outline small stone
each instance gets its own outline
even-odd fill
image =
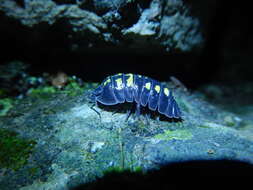
[[[103,142],[93,142],[93,144],[91,146],[90,151],[91,153],[95,153],[104,146],[105,143]]]
[[[214,154],[216,152],[212,149],[208,149],[207,152],[209,154]]]

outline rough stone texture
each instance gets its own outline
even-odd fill
[[[169,164],[186,162],[184,161],[223,160],[242,161],[253,165],[253,125],[252,121],[230,112],[225,111],[208,103],[195,94],[190,95],[177,89],[174,94],[183,112],[183,122],[169,121],[165,119],[158,121],[151,119],[149,125],[142,121],[134,120],[131,116],[129,121],[125,122],[126,113],[122,112],[113,114],[107,107],[94,107],[101,115],[101,121],[96,113],[92,110],[87,102],[87,91],[83,96],[71,97],[65,94],[54,94],[48,99],[38,99],[28,98],[24,100],[0,120],[0,127],[17,132],[20,137],[35,140],[36,145],[27,163],[17,171],[12,171],[7,168],[0,170],[0,190],[20,188],[22,190],[38,189],[51,189],[58,190],[69,189],[78,185],[93,181],[96,177],[100,177],[111,168],[129,169],[133,171],[140,168],[144,171],[156,169]]]
[[[131,1],[127,0],[101,1],[94,0],[88,1],[70,1],[70,4],[65,1],[39,0],[24,0],[23,6],[11,0],[0,1],[0,10],[7,16],[19,20],[24,26],[33,27],[45,23],[52,25],[60,21],[64,21],[61,27],[66,29],[71,28],[79,38],[79,41],[88,41],[84,44],[76,44],[74,49],[78,50],[82,48],[88,48],[96,46],[101,47],[101,46],[116,45],[115,47],[128,47],[136,49],[140,49],[144,47],[152,47],[164,49],[169,52],[175,50],[184,51],[189,51],[195,48],[200,49],[203,41],[201,33],[198,19],[191,15],[189,6],[185,5],[182,0],[168,0]],[[71,34],[67,36],[71,39]]]

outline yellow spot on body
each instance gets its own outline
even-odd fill
[[[117,84],[116,89],[119,90],[123,89],[124,86],[123,85],[122,78],[119,78],[115,80],[116,82],[116,86]]]
[[[167,97],[169,94],[169,89],[168,88],[164,88],[164,93]]]
[[[145,88],[149,90],[150,90],[151,86],[151,83],[149,82],[145,84]]]
[[[160,91],[160,86],[158,85],[155,86],[155,90],[158,94]]]
[[[116,76],[121,76],[122,74],[123,73],[120,73],[116,74]]]
[[[126,80],[127,83],[127,87],[133,86],[133,74],[127,74],[125,75],[130,77]]]
[[[103,85],[105,86],[112,81],[111,80],[109,77],[104,83]]]

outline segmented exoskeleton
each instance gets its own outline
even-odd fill
[[[159,82],[151,78],[144,76],[130,73],[126,74],[119,73],[115,75],[106,77],[103,82],[94,90],[92,94],[92,98],[96,103],[99,102],[104,105],[114,105],[126,102],[136,102],[136,112],[139,116],[141,106],[147,106],[150,110],[155,111],[155,110],[169,118],[181,118],[181,111],[172,94],[172,91]]]

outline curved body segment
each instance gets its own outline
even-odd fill
[[[120,103],[129,102],[136,102],[138,110],[142,105],[143,107],[147,106],[150,110],[155,111],[155,110],[169,118],[181,118],[181,111],[172,94],[172,91],[159,82],[151,78],[145,76],[134,74],[129,73],[125,74],[120,73],[112,76],[109,76],[100,84],[98,88],[95,89],[93,93],[93,97],[95,97],[95,101],[105,105],[115,105]]]

